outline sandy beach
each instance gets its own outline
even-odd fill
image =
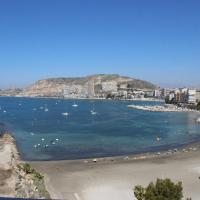
[[[200,150],[188,152],[184,149],[183,151],[167,156],[155,156],[145,159],[144,156],[136,160],[133,157],[113,158],[102,160],[97,160],[97,162],[81,160],[71,161],[54,161],[32,162],[31,163],[36,169],[45,175],[46,184],[52,198],[72,200],[108,200],[112,199],[119,200],[134,200],[133,189],[134,186],[139,184],[146,185],[151,181],[153,181],[157,178],[170,178],[175,181],[183,181],[184,195],[186,197],[192,197],[193,200],[200,200],[200,182],[199,178],[200,174]]]

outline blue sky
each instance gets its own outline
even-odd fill
[[[148,80],[154,83],[169,86],[200,86],[200,1],[196,0],[102,0],[11,0],[0,0],[0,70],[1,74],[0,83],[0,88],[19,86],[19,87],[28,85],[36,80],[51,77],[56,77],[81,76],[100,73],[116,73],[142,79]]]

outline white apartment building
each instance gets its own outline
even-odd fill
[[[188,89],[187,94],[187,103],[192,104],[196,103],[196,89]]]

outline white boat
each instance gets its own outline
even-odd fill
[[[67,112],[62,113],[63,116],[68,116],[70,114]]]
[[[92,115],[96,115],[97,113],[94,108],[94,103],[93,105],[93,109],[90,111]]]
[[[78,107],[78,105],[74,102],[72,106],[74,107]]]
[[[196,123],[200,123],[200,117],[196,119]]]
[[[44,110],[46,112],[50,111],[49,110],[47,107],[47,105],[45,105]]]
[[[97,113],[93,110],[90,111],[92,115],[96,115]]]

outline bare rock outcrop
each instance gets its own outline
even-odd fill
[[[0,136],[0,169],[0,196],[3,197],[7,197],[30,198],[50,198],[49,194],[46,190],[44,182],[43,176],[41,175],[33,169],[32,169],[30,165],[21,161],[20,157],[15,144],[15,140],[8,134],[4,134]]]

